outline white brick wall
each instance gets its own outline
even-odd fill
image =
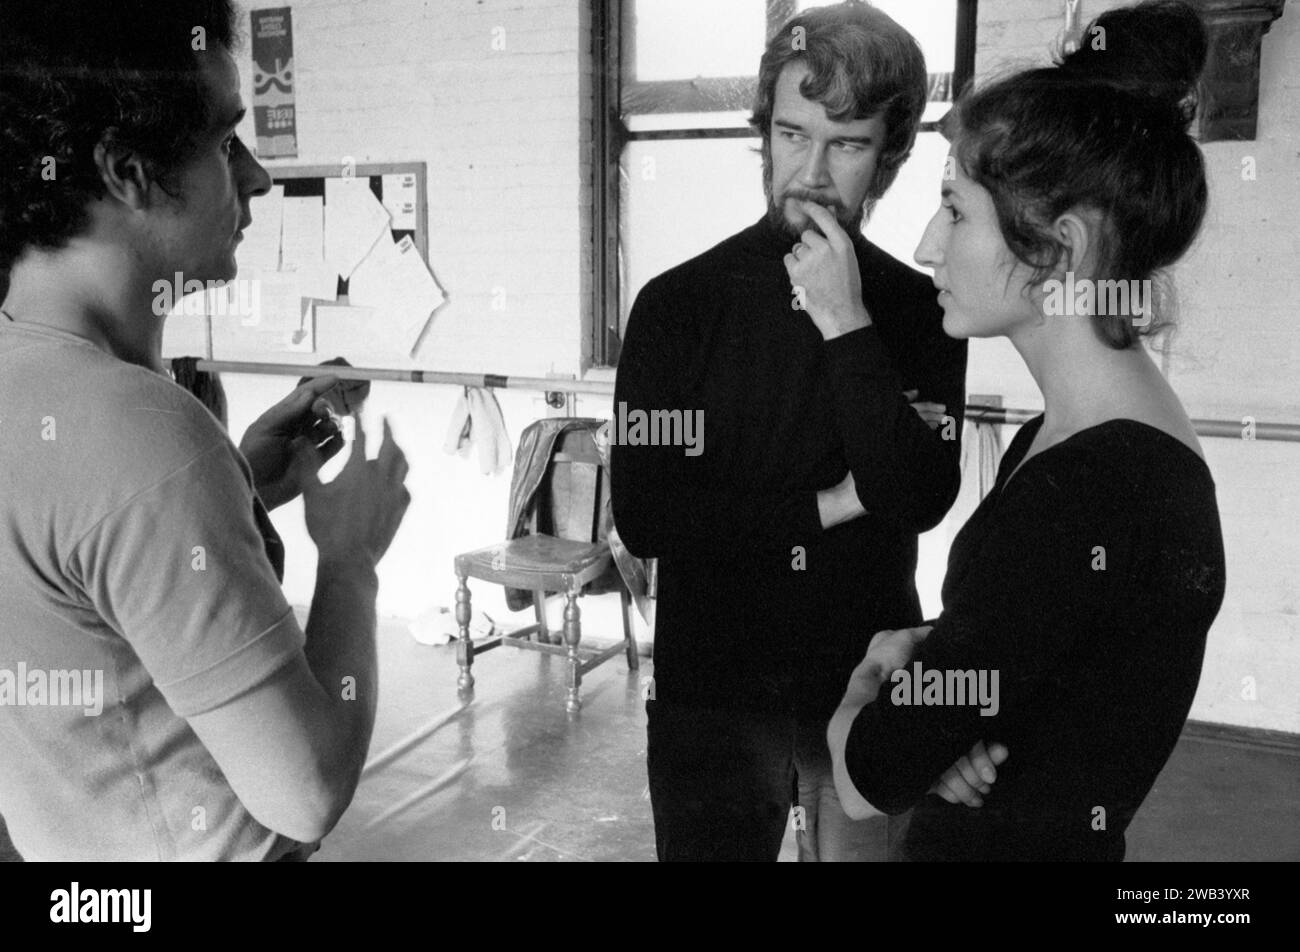
[[[333,163],[350,154],[359,162],[429,162],[430,257],[448,295],[419,362],[443,370],[577,373],[587,345],[581,327],[590,289],[588,129],[588,17],[583,0],[299,0],[293,3],[301,164]],[[1255,142],[1207,145],[1212,207],[1200,244],[1174,276],[1181,296],[1181,328],[1167,360],[1171,378],[1194,416],[1300,422],[1300,323],[1293,309],[1300,238],[1300,14],[1290,9],[1265,38],[1259,137]],[[1228,599],[1214,630],[1193,717],[1300,732],[1300,491],[1300,446],[1205,439],[1224,519],[1229,575]],[[380,614],[412,617],[433,604],[451,604],[451,555],[501,538],[509,477],[480,477],[471,462],[445,456],[439,448],[457,392],[450,388],[391,385],[375,389],[373,416],[388,412],[411,461],[412,510],[381,571]],[[1060,25],[1060,4],[1043,0],[983,0],[979,7],[978,74],[1045,61]],[[1034,384],[1006,342],[974,342],[969,390],[1005,394],[1009,405],[1041,405]],[[276,514],[290,552],[289,600],[308,604],[314,567],[297,508]],[[272,378],[230,377],[232,431],[237,434],[290,383]],[[544,409],[537,394],[501,394],[512,438]],[[587,611],[593,625],[617,631],[616,603]],[[479,586],[480,604],[500,613],[500,589]],[[1257,159],[1258,181],[1242,182],[1239,170],[1245,154]],[[490,310],[494,287],[507,288],[507,311]],[[1256,678],[1256,701],[1241,698],[1244,677]],[[492,51],[493,27],[505,28],[506,50]],[[1114,4],[1088,2],[1085,18]],[[600,415],[599,401],[590,401],[580,411]]]
[[[539,375],[580,373],[584,341],[583,320],[591,287],[583,262],[589,231],[589,199],[584,189],[587,134],[580,91],[589,42],[582,5],[572,0],[298,0],[292,3],[300,157],[266,163],[271,170],[280,165],[334,164],[351,155],[358,163],[413,161],[428,162],[430,262],[448,297],[418,353],[418,365],[434,369]],[[246,101],[251,102],[251,60],[247,47],[240,58]],[[491,308],[497,287],[506,290],[504,309]],[[251,115],[240,133],[253,142]]]
[[[300,156],[267,166],[333,164],[350,154],[357,163],[428,162],[430,261],[447,297],[414,364],[440,370],[536,375],[580,373],[586,342],[582,321],[590,296],[589,103],[589,22],[585,4],[574,0],[292,0]],[[440,449],[459,390],[447,386],[375,385],[366,418],[373,434],[387,414],[411,464],[412,507],[380,570],[379,614],[408,620],[437,605],[453,605],[452,557],[457,553],[503,539],[510,474],[481,476],[476,460],[447,456]],[[303,528],[299,504],[273,514],[289,553],[285,589],[292,604],[309,605],[315,577],[314,549]],[[232,434],[238,437],[254,417],[290,388],[292,380],[227,374]],[[498,391],[511,439],[546,410],[539,394]],[[616,599],[586,600],[585,619],[593,630],[620,632]],[[475,604],[501,620],[506,614],[500,587],[475,585]],[[246,101],[251,104],[251,55],[246,46],[239,57]],[[505,289],[505,310],[491,309],[495,288]],[[240,133],[253,142],[251,117]],[[504,36],[504,50],[493,50],[494,36]],[[531,611],[510,621],[530,621]]]

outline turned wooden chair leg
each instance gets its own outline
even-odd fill
[[[578,713],[581,707],[580,691],[581,681],[581,659],[577,649],[581,639],[580,610],[577,603],[579,591],[569,591],[566,596],[566,605],[564,611],[564,637],[567,647],[567,657],[569,666],[568,685],[565,707],[568,713]]]
[[[536,620],[539,626],[538,630],[533,640],[542,643],[551,643],[551,634],[549,630],[546,617],[545,592],[540,590],[533,590],[533,600]]]
[[[472,614],[471,603],[471,594],[467,584],[467,576],[458,575],[458,587],[456,593],[456,604],[455,615],[459,630],[459,640],[457,646],[457,657],[460,673],[457,682],[458,691],[462,694],[472,694],[475,681],[471,671],[474,651],[470,627]]]
[[[623,624],[627,662],[630,670],[635,671],[639,670],[639,661],[632,617],[633,605],[631,597],[627,591],[623,591],[621,595]]]

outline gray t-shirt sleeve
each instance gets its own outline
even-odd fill
[[[253,492],[245,464],[229,440],[221,438],[100,519],[76,544],[67,566],[100,616],[131,645],[174,713],[189,716],[217,708],[259,684],[302,650],[305,638],[275,576],[253,517]]]

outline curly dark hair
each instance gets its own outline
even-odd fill
[[[1097,278],[1124,281],[1148,281],[1182,257],[1197,236],[1208,205],[1203,156],[1188,132],[1198,100],[1198,80],[1207,58],[1207,36],[1197,11],[1179,0],[1158,0],[1103,13],[1085,29],[1078,51],[1058,57],[1056,66],[1017,73],[961,98],[942,123],[964,173],[990,193],[1005,242],[1018,259],[1035,270],[1029,284],[1037,284],[1053,273],[1067,248],[1049,231],[1057,217],[1075,207],[1102,213]],[[1168,329],[1172,321],[1158,312],[1140,326],[1125,315],[1096,314],[1093,325],[1103,340],[1118,350],[1135,345],[1140,337]]]
[[[886,133],[867,198],[874,200],[884,195],[912,150],[928,96],[928,79],[923,53],[913,37],[884,12],[858,0],[848,0],[838,5],[812,8],[786,22],[769,40],[761,60],[755,101],[750,123],[762,137],[762,152],[765,166],[770,163],[771,124],[777,80],[786,66],[797,61],[810,68],[798,91],[806,98],[821,104],[830,119],[842,122],[882,115]]]
[[[4,27],[0,29],[0,298],[13,263],[28,246],[58,249],[87,226],[89,204],[105,192],[94,159],[95,146],[107,137],[141,153],[148,174],[172,195],[175,173],[193,158],[199,139],[215,123],[201,80],[199,52],[196,48],[233,50],[237,35],[233,0],[58,0],[4,0]]]

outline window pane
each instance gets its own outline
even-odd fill
[[[882,10],[912,34],[920,45],[925,57],[927,69],[930,73],[952,72],[954,68],[956,33],[956,0],[874,0],[872,5]],[[798,0],[797,9],[802,11],[811,7],[829,5],[827,0]]]
[[[754,98],[758,65],[765,44],[767,5],[763,0],[628,0],[624,8],[625,30],[621,110],[624,117],[649,114],[745,110]],[[950,100],[956,29],[957,0],[880,0],[878,5],[914,34],[924,51],[931,80],[930,96],[937,101]],[[798,10],[825,5],[827,0],[797,0]]]
[[[620,239],[622,264],[620,334],[637,293],[650,278],[700,253],[758,220],[765,209],[762,187],[761,161],[756,149],[758,138],[736,139],[673,140],[629,142],[624,152],[621,170],[621,204]]]
[[[864,232],[869,240],[908,265],[919,268],[912,257],[930,219],[939,207],[941,181],[949,144],[940,133],[919,133],[912,153],[887,193],[878,201]]]
[[[695,0],[637,0],[635,4],[634,51],[634,79],[640,82],[754,75],[764,47],[766,32],[766,10],[764,0],[710,0],[706,3]]]
[[[629,115],[623,118],[630,132],[688,129],[739,128],[749,129],[749,109],[744,110],[688,113],[650,113],[643,115]]]

